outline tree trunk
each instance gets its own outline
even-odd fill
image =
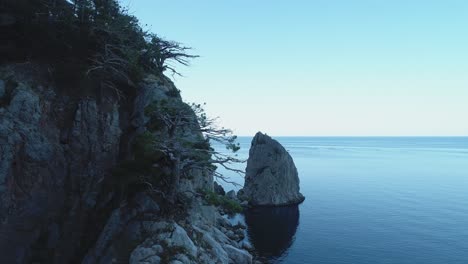
[[[171,203],[175,204],[179,190],[180,185],[181,167],[181,158],[180,151],[176,151],[180,148],[177,147],[178,143],[176,143],[174,154],[173,161],[172,176],[171,174],[172,179],[170,180],[171,184],[169,193],[168,198]]]

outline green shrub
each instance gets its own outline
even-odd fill
[[[214,191],[209,191],[205,190],[204,192],[203,190],[204,199],[206,203],[211,205],[218,206],[222,208],[226,211],[231,214],[237,213],[241,213],[243,210],[242,206],[236,201],[229,198],[225,196],[219,195],[213,192]]]
[[[226,197],[224,197],[224,201],[223,206],[228,212],[237,213],[241,213],[243,210],[242,206],[236,201],[234,200],[232,200]]]

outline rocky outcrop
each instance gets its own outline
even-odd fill
[[[225,264],[234,263],[252,263],[252,255],[248,252],[253,248],[244,241],[246,229],[246,225],[233,225],[228,221],[211,206],[205,205],[199,200],[194,200],[193,207],[187,211],[187,216],[183,218],[167,218],[160,214],[159,206],[143,193],[137,196],[125,206],[117,209],[113,212],[94,247],[88,253],[82,263],[86,264],[99,263],[105,264],[110,263],[127,263],[136,264],[159,263],[180,263],[187,264],[210,263],[221,263]],[[241,258],[242,262],[238,262]]]
[[[255,136],[252,141],[247,164],[244,188],[240,193],[241,199],[248,200],[250,205],[255,206],[274,206],[296,204],[303,201],[304,197],[299,191],[299,179],[296,167],[291,156],[280,143],[265,134],[258,132]]]
[[[230,247],[241,248],[240,244],[218,229],[219,215],[213,206],[204,205],[200,197],[193,195],[199,189],[213,190],[213,175],[206,171],[193,169],[190,176],[181,180],[180,192],[187,193],[189,202],[187,208],[182,208],[177,217],[169,218],[162,213],[163,205],[149,192],[141,190],[123,199],[119,199],[120,195],[112,186],[115,182],[112,171],[121,161],[132,155],[132,141],[138,133],[143,132],[148,121],[144,113],[144,108],[154,100],[174,100],[183,103],[170,79],[148,75],[136,88],[136,96],[122,100],[110,95],[89,95],[58,86],[50,80],[50,74],[47,65],[25,64],[0,66],[0,263],[201,263],[234,263],[241,258],[247,264],[252,257],[246,250],[235,251]]]
[[[145,241],[139,245],[132,251],[129,263],[133,264],[154,263],[185,263],[189,264],[206,263],[243,263],[247,264],[252,263],[252,257],[246,250],[240,249],[238,244],[229,238],[216,227],[199,222],[195,223],[166,221],[154,222],[147,222],[140,226],[142,230],[134,230],[137,232],[145,232],[149,235]]]
[[[225,195],[226,193],[223,187],[220,185],[215,181],[214,184],[213,190],[216,194],[221,195]]]

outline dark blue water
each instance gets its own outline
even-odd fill
[[[279,208],[274,210],[262,209],[246,212],[245,219],[249,228],[250,239],[260,255],[271,263],[364,264],[386,263],[411,264],[443,264],[468,263],[468,137],[449,138],[411,137],[390,138],[306,137],[294,138],[281,137],[276,139],[282,143],[292,156],[298,169],[301,182],[301,191],[306,197],[306,201],[297,207]],[[240,138],[242,149],[238,155],[242,158],[247,158],[251,138]],[[244,182],[241,178],[226,172],[240,183]]]

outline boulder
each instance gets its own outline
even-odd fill
[[[224,188],[215,181],[213,185],[213,189],[215,193],[219,195],[223,195],[224,196],[226,194]]]
[[[230,191],[226,193],[226,197],[227,197],[232,200],[237,200],[236,192],[234,190],[230,190]]]
[[[164,241],[167,246],[170,247],[175,247],[184,248],[188,254],[189,253],[192,256],[196,256],[198,251],[198,249],[188,235],[184,228],[175,223],[174,222],[172,231],[171,232],[163,233],[158,236],[159,240]]]
[[[247,197],[246,197],[243,189],[241,188],[242,189],[238,190],[237,195],[238,200],[242,201],[246,201],[247,199]]]
[[[226,245],[224,248],[227,253],[229,257],[232,261],[232,263],[240,263],[251,264],[252,262],[252,257],[247,251],[239,249],[230,245]]]
[[[301,203],[305,198],[299,191],[299,179],[297,169],[291,156],[281,144],[267,135],[258,132],[253,139],[250,148],[246,171],[245,181],[243,191],[243,196],[248,200],[250,205],[255,206],[276,206],[296,204]]]

